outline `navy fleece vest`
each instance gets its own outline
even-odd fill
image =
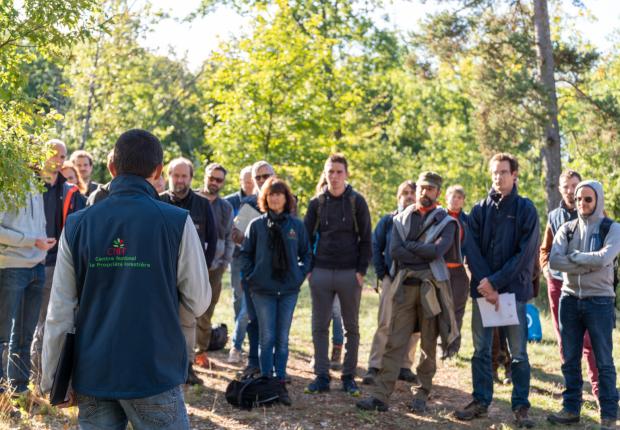
[[[157,200],[157,193],[145,179],[132,175],[121,175],[111,182],[109,198],[69,217],[64,231],[73,256],[78,291],[82,291],[76,322],[76,348],[73,385],[76,392],[92,396],[118,399],[148,397],[165,391],[185,382],[187,367],[186,347],[178,316],[177,263],[180,245],[188,212]]]

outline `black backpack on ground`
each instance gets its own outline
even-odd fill
[[[241,380],[232,380],[227,387],[225,395],[228,402],[232,405],[243,409],[250,410],[254,407],[269,406],[279,402],[282,389],[281,383],[274,378],[270,378],[263,376],[256,378],[249,378]]]
[[[228,341],[228,334],[227,325],[222,323],[212,328],[210,342],[208,347],[208,351],[215,351],[223,349],[226,345]]]

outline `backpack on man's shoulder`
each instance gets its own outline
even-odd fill
[[[250,410],[254,407],[269,406],[279,402],[281,393],[283,389],[281,383],[274,378],[270,378],[263,376],[256,378],[248,378],[241,380],[234,380],[230,382],[226,389],[225,397],[229,404],[243,409]]]
[[[618,288],[620,283],[620,279],[618,271],[619,262],[619,258],[617,255],[613,262],[613,271],[614,275],[613,286],[616,296],[615,305],[618,310],[620,310],[620,300]],[[607,217],[604,217],[599,227],[599,234],[603,244],[614,222],[615,221]],[[575,219],[567,222],[567,243],[571,241],[578,226],[578,219]]]
[[[317,213],[316,220],[312,234],[312,237],[319,232],[320,225],[321,221],[321,215],[326,204],[327,197],[324,191],[323,193],[319,194],[318,199]],[[357,217],[357,211],[356,202],[358,193],[352,189],[348,197],[350,203],[355,233],[359,235],[359,227]]]

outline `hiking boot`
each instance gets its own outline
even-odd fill
[[[388,408],[387,404],[380,400],[371,396],[357,402],[355,406],[359,409],[367,411],[372,411],[387,412]]]
[[[535,422],[528,416],[529,407],[521,406],[514,411],[515,422],[518,428],[532,428],[535,426]]]
[[[486,416],[488,411],[488,407],[476,400],[472,400],[465,408],[455,411],[454,415],[458,420],[467,421],[473,420],[473,419]]]
[[[332,353],[330,361],[330,369],[333,370],[341,370],[342,368],[341,360],[342,354],[343,345],[341,344],[333,344],[332,347]]]
[[[378,374],[379,370],[379,369],[372,367],[370,367],[365,375],[362,380],[362,384],[367,385],[375,385],[375,379]]]
[[[562,410],[556,413],[553,413],[547,416],[547,421],[553,424],[560,424],[562,425],[579,423],[580,419],[580,415],[569,411],[563,408]]]
[[[231,364],[238,364],[243,362],[243,360],[242,351],[232,347],[229,352],[228,359],[227,357],[227,362]]]
[[[417,375],[408,368],[401,368],[398,376],[398,380],[405,381],[411,383],[418,383],[418,380]]]
[[[194,359],[194,364],[206,369],[210,368],[210,362],[209,360],[206,352],[202,352],[198,354],[197,353]]]
[[[188,367],[188,375],[185,383],[188,385],[203,385],[203,381],[198,377],[194,371],[191,362]]]
[[[615,430],[617,429],[616,424],[616,420],[614,419],[601,419],[601,422],[599,427],[597,428],[600,430]]]
[[[252,378],[260,376],[261,373],[260,368],[248,365],[245,369],[241,372],[240,377],[241,380]]]
[[[283,380],[284,381],[280,381],[281,386],[281,390],[279,394],[279,402],[284,405],[287,406],[291,406],[292,402],[288,393],[286,386],[286,382]]]
[[[355,381],[354,377],[350,375],[349,375],[341,377],[342,383],[342,390],[354,397],[359,397],[361,394],[361,392]]]
[[[330,380],[329,376],[325,375],[319,375],[305,388],[304,392],[307,394],[315,394],[330,391]]]
[[[421,398],[414,398],[411,402],[408,407],[410,411],[417,414],[421,414],[425,412],[426,412],[426,400]]]

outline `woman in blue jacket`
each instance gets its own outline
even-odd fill
[[[259,356],[261,375],[272,377],[274,369],[277,378],[282,384],[284,395],[281,395],[281,402],[290,405],[290,401],[285,386],[286,368],[288,357],[288,337],[300,288],[310,268],[311,252],[307,233],[302,221],[289,214],[296,203],[289,187],[284,181],[276,177],[270,177],[262,187],[258,200],[259,208],[266,213],[250,223],[246,231],[240,254],[242,272],[250,290],[250,294],[256,310],[259,328],[260,351]]]

